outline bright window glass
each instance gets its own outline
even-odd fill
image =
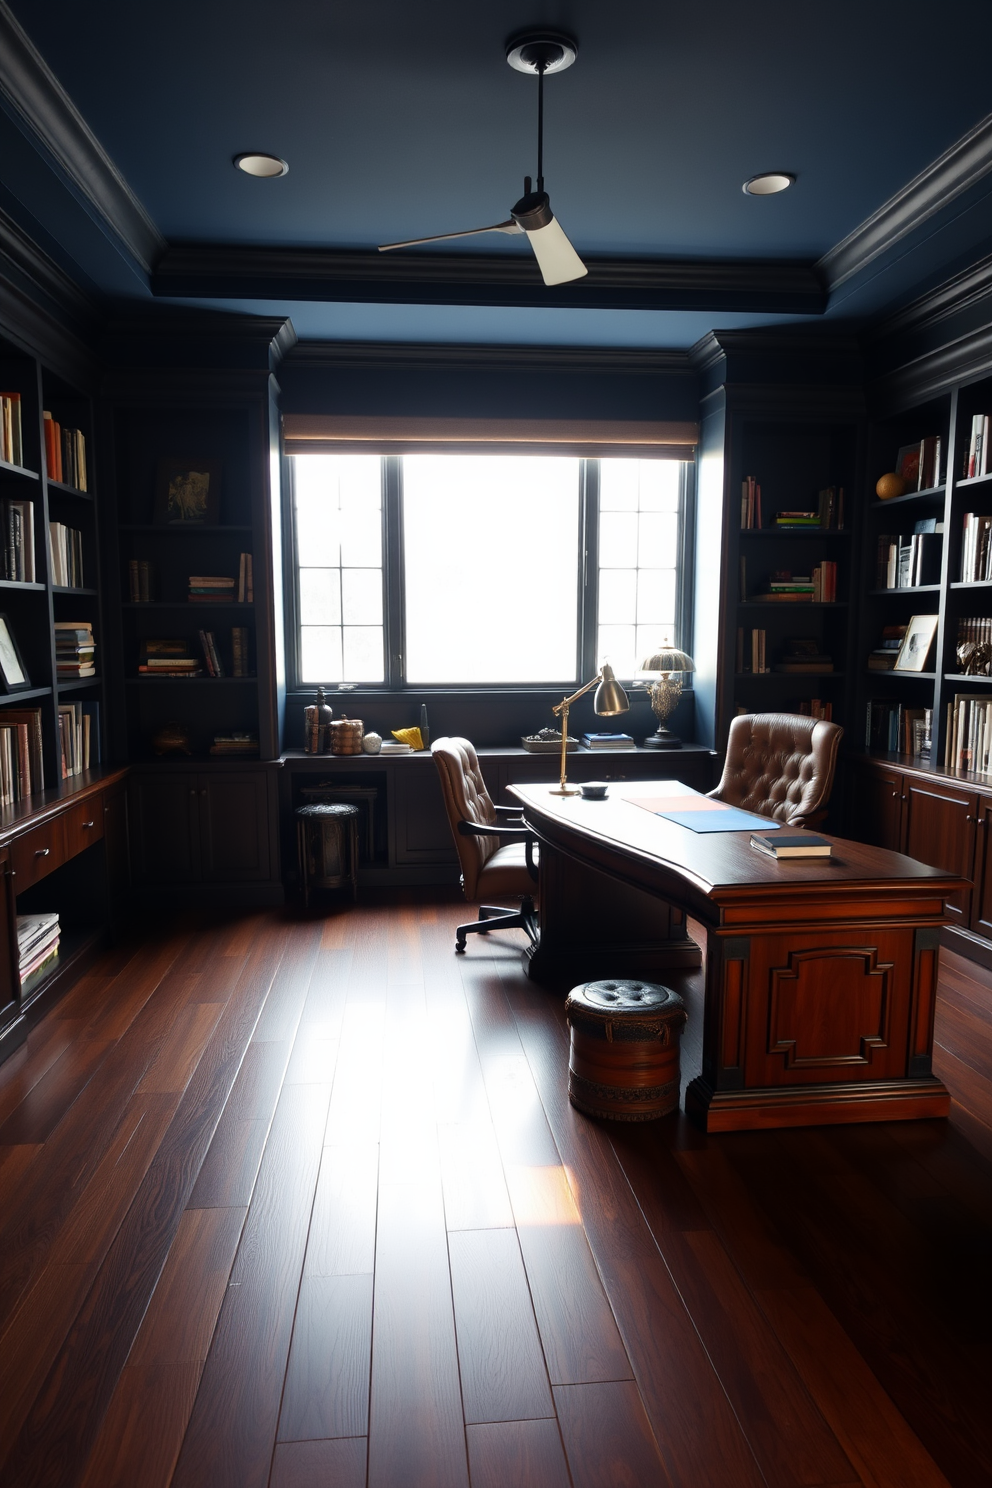
[[[300,634],[300,681],[304,683],[382,682],[384,678],[383,576],[382,561],[382,462],[378,456],[311,455],[295,460],[295,503]]]
[[[597,660],[609,661],[618,677],[631,679],[647,655],[661,644],[676,643],[679,545],[680,464],[673,461],[603,459],[600,466]]]
[[[578,651],[578,576],[580,564],[580,462],[576,459],[551,457],[405,456],[402,470],[405,613],[405,678],[409,684],[499,684],[569,682],[576,678]]]

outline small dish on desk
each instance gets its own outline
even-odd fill
[[[583,799],[590,800],[601,800],[607,798],[608,786],[606,782],[586,782],[580,784],[580,788]]]

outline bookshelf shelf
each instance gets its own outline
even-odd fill
[[[748,600],[739,602],[738,608],[742,610],[759,609],[764,610],[787,611],[791,613],[821,610],[833,611],[848,608],[848,601],[808,601]]]
[[[19,691],[15,693],[0,695],[0,721],[2,721],[2,710],[7,704],[17,709],[23,702],[34,699],[50,698],[54,690],[49,686],[43,686]]]
[[[992,686],[992,677],[985,675],[969,675],[949,672],[944,674],[944,680],[955,684],[955,690],[960,691],[973,684],[988,686]]]
[[[57,690],[60,695],[64,693],[79,691],[92,687],[102,686],[102,678],[98,675],[93,677],[61,680],[57,682]]]
[[[741,528],[740,533],[741,539],[754,540],[766,540],[791,541],[797,538],[802,540],[821,539],[848,539],[851,535],[847,529],[813,528]]]
[[[939,593],[941,587],[938,583],[929,585],[897,587],[893,588],[874,589],[869,591],[870,597],[888,597],[898,595],[902,596],[914,594]]]
[[[933,672],[913,672],[902,670],[898,671],[894,669],[874,669],[865,668],[865,675],[873,680],[889,680],[923,682],[932,682],[936,680],[937,673]]]
[[[879,511],[909,503],[935,499],[944,497],[946,487],[942,485],[925,489],[921,491],[910,492],[898,497],[894,497],[887,500],[876,500],[869,504],[872,511]]]
[[[156,677],[130,677],[125,679],[126,686],[153,687],[167,685],[179,685],[187,687],[204,686],[221,686],[255,684],[259,681],[256,675],[245,677],[214,677],[204,676],[200,677],[178,676]]]
[[[734,674],[736,679],[741,680],[747,679],[776,680],[782,682],[795,681],[796,678],[816,678],[818,683],[824,681],[845,680],[845,673],[841,671],[826,672],[813,670],[783,672],[774,668],[764,672],[738,672]]]
[[[52,585],[52,592],[57,595],[64,596],[93,597],[99,595],[99,590],[95,588]]]
[[[0,580],[0,589],[27,592],[44,592],[46,588],[45,583],[10,580]]]
[[[0,460],[0,472],[22,478],[37,481],[41,478],[37,472],[28,468],[13,464],[4,460]]]
[[[974,581],[956,581],[949,584],[949,589],[956,591],[979,590],[987,590],[992,589],[992,580],[976,580]]]
[[[119,530],[123,532],[153,534],[174,534],[186,537],[221,534],[252,534],[254,529],[251,525],[181,523],[173,524],[121,524]]]
[[[180,611],[184,613],[195,611],[201,614],[222,610],[254,611],[255,605],[253,601],[233,601],[211,602],[206,604],[185,600],[127,602],[122,605],[122,609],[132,611]]]
[[[47,482],[49,490],[60,495],[87,502],[93,502],[93,493],[81,490],[75,487],[49,478]]]

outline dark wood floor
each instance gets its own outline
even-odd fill
[[[0,1071],[0,1479],[6,1488],[457,1488],[831,1488],[968,1488],[988,1482],[989,1167],[976,1148],[992,1153],[992,993],[987,972],[947,956],[938,1024],[941,1069],[956,1095],[952,1121],[702,1137],[681,1116],[642,1126],[600,1125],[575,1113],[566,1100],[567,1041],[559,997],[522,977],[515,935],[473,939],[465,958],[452,954],[452,930],[465,908],[441,891],[360,903],[320,920],[261,913],[209,928],[179,923],[117,949],[77,986]],[[688,979],[693,1011],[682,1052],[686,1076],[698,1062],[699,983]]]

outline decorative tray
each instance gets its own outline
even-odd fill
[[[526,752],[560,754],[561,750],[561,740],[538,740],[521,737],[521,744]],[[578,740],[569,736],[565,752],[572,752],[577,750],[579,746]]]

